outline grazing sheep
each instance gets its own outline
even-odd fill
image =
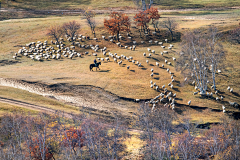
[[[144,58],[146,55],[145,51],[143,54]]]
[[[216,89],[215,94],[218,94],[218,90],[217,91]]]
[[[176,59],[177,58],[173,57],[173,61],[176,61]]]
[[[141,63],[140,64],[139,62],[138,67],[141,67]]]
[[[230,90],[231,94],[233,92],[233,88],[231,88]]]
[[[151,73],[150,76],[153,77],[153,73]]]
[[[151,70],[152,73],[154,71],[152,67]]]
[[[218,70],[218,73],[221,73],[221,70]]]
[[[171,65],[171,62],[168,62],[169,65]]]
[[[222,101],[224,98],[223,96],[220,97]]]
[[[109,57],[106,57],[105,59],[106,61],[110,61]]]
[[[159,64],[160,63],[156,62],[156,66],[159,66]]]
[[[153,81],[151,79],[150,84],[153,84]]]
[[[188,105],[190,106],[191,102],[191,101],[192,100],[188,101]]]
[[[174,96],[172,97],[176,97],[176,93],[172,95]]]
[[[225,110],[225,106],[223,105],[222,104],[222,109]]]
[[[165,58],[165,62],[167,65],[167,60]]]
[[[132,63],[135,64],[135,60],[132,60]]]
[[[216,101],[219,101],[220,100],[217,96],[216,99]]]
[[[187,81],[187,77],[183,80],[186,82]]]
[[[165,87],[165,85],[163,85],[162,88],[163,90]]]
[[[156,82],[152,85],[156,86]]]
[[[149,63],[148,59],[147,61],[146,59],[146,63]]]
[[[170,86],[172,90],[173,87],[173,84]]]
[[[152,50],[152,53],[155,54],[155,50]]]
[[[159,87],[157,86],[156,86],[156,87],[157,92]]]
[[[164,54],[167,54],[169,52],[167,51],[163,51]]]
[[[167,85],[170,86],[171,86],[172,82],[171,82]]]
[[[169,68],[167,68],[167,72],[169,72]]]
[[[151,57],[151,54],[149,52],[149,57]]]
[[[238,107],[239,106],[238,103],[229,101],[229,104],[234,107]]]
[[[230,86],[229,87],[228,85],[227,90],[230,90]]]
[[[162,67],[164,67],[164,64],[162,64]]]
[[[166,47],[164,46],[160,46],[164,49]]]
[[[153,88],[153,85],[151,83],[150,88]]]
[[[194,92],[193,95],[194,95],[198,94],[198,90],[197,92]]]
[[[159,53],[163,56],[163,52]]]
[[[149,48],[146,49],[150,52],[152,50]]]

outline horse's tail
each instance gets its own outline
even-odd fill
[[[91,70],[92,68],[90,64],[89,68],[91,72]]]

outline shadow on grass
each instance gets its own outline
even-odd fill
[[[158,80],[159,80],[159,77],[156,77],[153,79]]]
[[[111,70],[101,70],[98,72],[109,72]]]
[[[154,75],[159,75],[159,73],[154,73]]]
[[[130,70],[131,72],[135,72],[135,70]]]
[[[240,97],[240,95],[238,93],[234,92],[231,93],[238,97]]]
[[[173,88],[174,91],[179,92],[181,91],[177,88]]]
[[[143,68],[145,67],[141,68],[143,70],[147,70],[147,68]]]

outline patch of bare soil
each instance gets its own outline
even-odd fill
[[[45,96],[74,106],[78,106],[82,110],[105,117],[109,119],[114,119],[115,114],[116,115],[127,120],[131,118],[132,114],[139,104],[134,102],[134,99],[130,99],[118,96],[110,92],[108,92],[101,88],[87,85],[71,85],[66,83],[48,84],[43,83],[39,82],[33,82],[21,80],[11,79],[0,78],[0,85],[12,87],[28,91],[37,94]]]

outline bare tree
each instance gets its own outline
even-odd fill
[[[95,17],[95,13],[92,11],[86,11],[84,14],[88,24],[91,29],[92,33],[94,36],[95,37],[96,37],[95,32],[96,23],[94,17]]]
[[[53,38],[58,42],[60,37],[62,36],[63,32],[63,30],[61,26],[57,25],[56,26],[52,26],[48,29],[47,34],[48,35],[52,37]]]
[[[75,21],[69,21],[71,22],[64,23],[62,27],[65,34],[72,39],[78,31],[80,28],[80,24]]]
[[[174,33],[178,25],[176,21],[174,19],[170,18],[168,18],[168,19],[162,22],[161,25],[162,27],[168,29],[169,33],[170,31],[172,41],[173,41]]]
[[[181,70],[184,73],[190,74],[189,77],[191,76],[196,81],[196,85],[199,89],[201,93],[201,94],[205,94],[207,89],[208,74],[207,69],[207,68],[209,64],[207,63],[208,53],[207,46],[208,48],[207,41],[207,40],[202,38],[202,35],[200,30],[196,30],[193,32],[186,32],[182,37],[182,51],[180,55],[180,57],[177,63],[177,67],[176,68]]]
[[[207,33],[206,36],[207,41],[208,39],[208,44],[209,48],[210,48],[208,52],[209,58],[211,64],[211,68],[210,69],[212,73],[212,79],[214,90],[216,89],[216,81],[215,83],[216,76],[216,72],[221,69],[224,63],[222,63],[225,59],[225,52],[224,52],[222,44],[219,41],[220,37],[218,33],[217,28],[213,27],[209,27],[208,35]]]

